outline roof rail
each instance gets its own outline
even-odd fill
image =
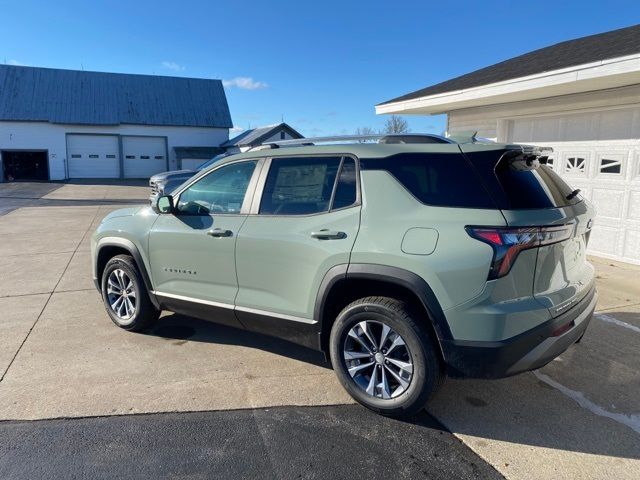
[[[451,140],[437,135],[427,134],[376,134],[374,135],[349,135],[335,136],[315,137],[265,142],[263,146],[271,145],[274,148],[289,146],[304,146],[315,145],[321,143],[362,143],[366,142],[389,143],[455,143]]]
[[[274,148],[278,148],[277,145],[267,144],[261,144],[259,145],[254,146],[250,147],[247,151],[249,152],[254,151],[264,150]]]

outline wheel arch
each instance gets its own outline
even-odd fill
[[[429,285],[423,278],[412,272],[396,267],[372,264],[346,264],[336,266],[329,270],[322,281],[316,300],[314,317],[318,322],[319,347],[326,354],[328,350],[328,340],[333,322],[337,313],[349,303],[357,298],[368,295],[373,290],[377,294],[385,296],[398,296],[402,299],[409,300],[426,314],[425,322],[432,332],[442,359],[444,355],[441,342],[452,338],[450,329],[443,311],[433,291]]]
[[[153,286],[145,264],[138,248],[132,241],[124,238],[112,237],[104,237],[98,243],[96,247],[95,261],[94,270],[95,274],[94,281],[98,289],[100,289],[100,280],[108,260],[119,254],[128,254],[132,256],[139,270],[144,282],[150,298],[155,307],[159,309],[160,305],[155,296]]]

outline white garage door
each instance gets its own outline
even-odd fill
[[[167,165],[167,155],[165,138],[161,137],[123,136],[124,174],[125,178],[147,178],[155,174],[168,170]]]
[[[552,168],[572,186],[581,189],[583,195],[594,203],[597,211],[596,221],[589,245],[589,251],[594,254],[629,262],[640,264],[640,108],[545,117],[509,120],[509,141],[534,143],[553,147]]]
[[[67,136],[67,150],[68,174],[69,178],[119,178],[119,145],[117,136],[109,135],[78,135],[72,134]]]

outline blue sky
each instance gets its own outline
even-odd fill
[[[0,61],[25,65],[88,70],[213,78],[224,79],[234,125],[244,128],[279,122],[282,118],[307,136],[349,133],[362,126],[381,128],[386,118],[374,114],[374,105],[394,97],[559,41],[640,23],[640,8],[637,1],[515,1],[451,2],[305,1],[232,2],[192,1],[171,2],[147,1],[0,1],[1,19]],[[445,127],[444,117],[407,116],[412,131],[441,133]]]

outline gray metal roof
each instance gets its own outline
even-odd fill
[[[230,128],[232,123],[224,89],[220,80],[201,79],[145,75],[108,73],[16,66],[0,65],[0,121],[42,121],[63,124],[109,125],[127,124],[173,126],[192,126]]]
[[[244,131],[244,132],[222,144],[221,146],[226,147],[254,146],[259,145],[265,140],[281,131],[287,132],[291,137],[296,139],[300,138],[304,138],[301,134],[285,123],[281,123],[252,129]]]
[[[536,50],[455,78],[407,94],[379,104],[382,105],[480,86],[559,69],[640,53],[640,25],[633,26],[567,41]]]

